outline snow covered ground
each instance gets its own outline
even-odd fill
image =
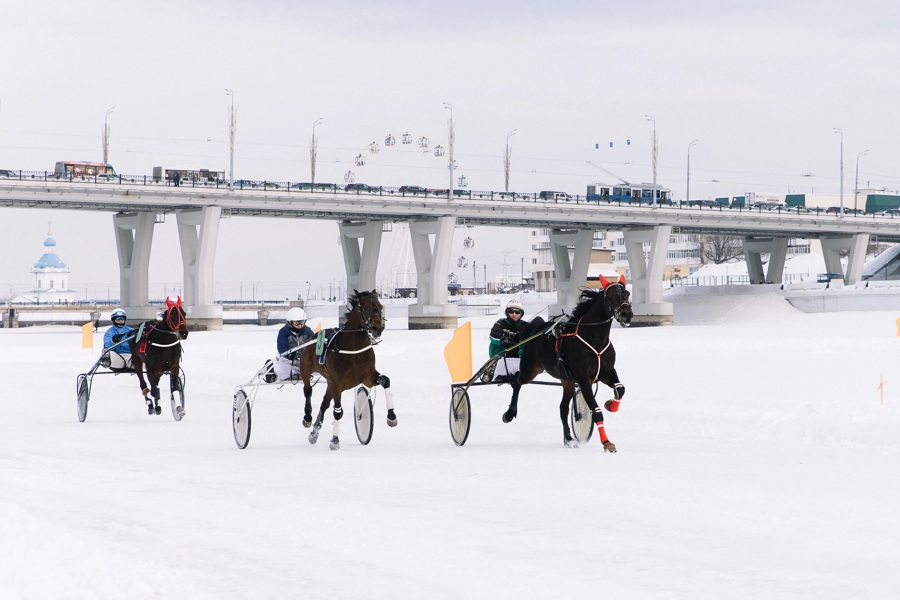
[[[37,599],[248,598],[496,599],[667,598],[900,598],[897,541],[900,537],[900,386],[897,314],[885,312],[803,314],[774,294],[719,298],[674,295],[676,326],[612,331],[627,394],[619,412],[606,417],[606,430],[620,452],[606,455],[596,437],[578,449],[563,448],[556,387],[523,388],[517,420],[502,424],[509,387],[473,388],[473,426],[466,446],[455,447],[448,430],[449,381],[442,354],[451,331],[406,331],[404,318],[392,319],[377,352],[379,369],[391,377],[400,425],[390,430],[384,423],[384,397],[378,391],[374,438],[369,446],[358,445],[350,420],[344,420],[341,451],[329,452],[327,434],[313,447],[305,440],[300,388],[263,388],[254,407],[251,445],[237,450],[231,431],[231,395],[273,352],[277,327],[228,326],[221,332],[193,332],[185,344],[187,417],[175,423],[166,404],[162,416],[146,416],[135,377],[96,377],[85,424],[75,418],[75,378],[92,365],[98,352],[81,349],[80,329],[54,326],[0,331],[0,376],[5,394],[0,436],[0,597]],[[485,359],[491,316],[472,318],[476,367]],[[526,306],[532,316],[544,299],[526,294]]]

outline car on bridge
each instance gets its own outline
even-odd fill
[[[0,169],[0,178],[18,178],[18,176],[16,172],[12,170],[4,169]]]
[[[260,186],[257,182],[249,180],[245,180],[241,179],[242,180],[237,180],[233,182],[233,187],[241,189],[248,189],[257,188]]]
[[[402,194],[410,194],[415,195],[428,193],[427,192],[426,188],[418,186],[411,186],[405,185],[400,187],[398,191]]]
[[[367,184],[361,183],[350,183],[345,186],[344,190],[350,192],[379,192],[383,189],[379,186],[372,186]]]

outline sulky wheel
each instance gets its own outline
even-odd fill
[[[87,415],[90,390],[90,384],[86,375],[81,374],[77,378],[76,388],[77,392],[77,413],[79,422],[84,422]]]
[[[240,449],[245,449],[249,442],[251,431],[251,408],[246,394],[243,390],[239,390],[234,394],[233,407],[233,430],[235,442]]]
[[[373,432],[374,423],[371,397],[368,389],[364,386],[360,386],[356,392],[356,397],[354,403],[354,421],[356,432],[358,439],[362,445],[366,445],[370,442]]]
[[[591,411],[585,400],[580,388],[576,387],[576,390],[570,406],[570,425],[575,438],[582,443],[589,441],[595,428],[591,418]]]
[[[454,390],[451,401],[449,415],[449,422],[451,435],[456,445],[461,446],[465,444],[469,434],[471,421],[470,402],[467,392],[464,388],[458,388]]]

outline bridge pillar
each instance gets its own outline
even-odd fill
[[[204,330],[221,330],[223,326],[223,311],[221,306],[214,303],[214,263],[221,211],[221,207],[206,207],[199,209],[176,210],[177,227],[182,254],[184,281],[183,289],[188,323],[191,329]]]
[[[115,213],[113,218],[120,272],[120,303],[131,321],[155,320],[157,310],[149,305],[149,261],[156,215],[152,212],[140,212],[138,213]]]
[[[359,222],[343,221],[338,224],[347,281],[346,295],[352,295],[354,289],[359,291],[376,289],[376,282],[377,266],[383,231],[383,223],[379,221],[369,221]],[[341,306],[338,317],[342,324],[345,320],[345,310]],[[361,249],[359,239],[364,241]]]
[[[825,237],[820,238],[827,273],[844,273],[844,283],[851,286],[861,280],[864,268],[865,256],[869,238],[869,234],[858,234],[847,236]],[[848,266],[845,274],[839,256],[842,251],[848,251]]]
[[[670,224],[644,228],[624,229],[623,233],[630,273],[630,280],[632,287],[632,302],[634,314],[632,326],[672,325],[673,321],[673,304],[662,300],[662,285],[670,237],[672,229]],[[645,258],[644,244],[650,244],[649,257]]]
[[[788,238],[765,238],[745,237],[743,241],[744,254],[748,270],[748,274],[751,284],[763,284],[767,283],[778,284],[783,283],[783,274],[788,245]],[[761,253],[769,253],[769,259],[767,269],[763,270]]]
[[[594,233],[592,230],[568,230],[552,229],[549,234],[550,248],[555,270],[557,285],[557,303],[549,306],[548,315],[551,318],[572,310],[578,302],[580,291],[586,284]],[[570,248],[572,248],[572,255],[570,260]]]
[[[456,221],[455,217],[446,216],[422,221],[411,221],[409,225],[410,237],[417,273],[417,302],[409,306],[408,329],[453,329],[457,327],[458,319],[457,306],[448,302],[448,291],[447,286],[453,237]]]

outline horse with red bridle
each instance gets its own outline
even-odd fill
[[[166,297],[166,310],[161,320],[145,322],[138,327],[135,337],[130,342],[133,366],[139,380],[140,387],[148,408],[148,414],[161,414],[159,403],[160,396],[159,383],[163,374],[168,372],[170,377],[170,389],[174,397],[175,392],[181,392],[182,382],[180,378],[180,362],[182,354],[181,341],[188,337],[188,329],[182,300],[179,295],[176,302]],[[175,415],[177,420],[184,414],[182,406],[177,406],[179,413]],[[144,369],[150,385],[149,390],[144,377]]]
[[[559,410],[563,428],[565,447],[576,447],[578,443],[571,434],[567,419],[570,404],[577,384],[591,412],[592,420],[597,426],[605,451],[616,452],[616,447],[605,434],[603,414],[593,394],[593,384],[599,381],[612,388],[615,398],[605,403],[605,409],[616,413],[626,390],[615,369],[616,353],[609,337],[613,319],[625,327],[629,326],[634,315],[623,275],[618,281],[610,281],[600,275],[602,290],[584,289],[576,306],[568,319],[559,321],[533,340],[525,344],[517,380],[518,385],[529,383],[543,371],[561,381],[563,392]],[[517,393],[511,403],[502,420],[508,422],[515,418],[517,411]],[[540,316],[531,321],[530,332],[535,333],[545,326],[545,322]]]

